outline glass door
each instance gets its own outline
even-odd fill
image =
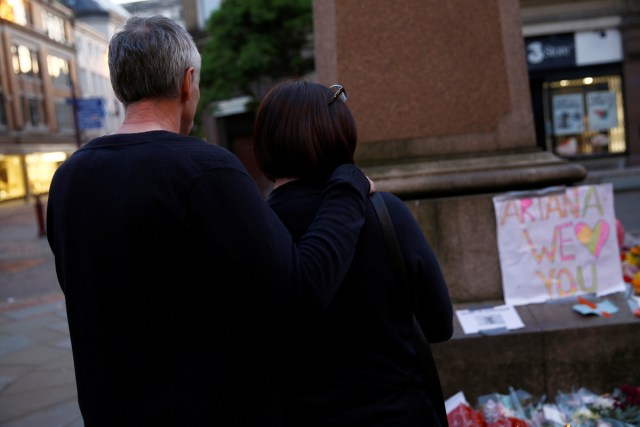
[[[542,84],[546,141],[547,149],[562,157],[577,158],[622,154],[626,152],[623,99],[620,75],[604,75],[606,76],[589,77],[551,81]]]

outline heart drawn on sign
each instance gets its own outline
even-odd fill
[[[598,258],[603,247],[609,235],[609,224],[603,220],[599,220],[596,224],[594,228],[589,227],[586,223],[581,222],[575,225],[574,230],[579,241],[597,258]]]

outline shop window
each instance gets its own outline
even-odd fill
[[[11,199],[22,198],[26,196],[24,177],[20,156],[16,155],[6,155],[0,154],[0,201]]]
[[[47,152],[45,153],[33,153],[25,156],[30,187],[33,194],[42,194],[48,192],[51,182],[54,173],[58,167],[66,158],[66,154],[63,152]]]
[[[546,126],[547,148],[564,157],[573,158],[613,155],[625,153],[626,147],[624,125],[624,112],[622,95],[621,80],[620,76],[600,76],[547,82],[543,84],[544,112]]]

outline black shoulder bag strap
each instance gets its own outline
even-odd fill
[[[448,427],[448,421],[441,386],[437,369],[429,344],[415,316],[416,294],[413,284],[408,280],[402,255],[391,219],[384,201],[379,193],[375,192],[370,197],[378,217],[382,229],[392,268],[399,274],[402,281],[407,285],[411,304],[415,306],[411,308],[413,323],[413,337],[417,352],[419,367],[423,376],[427,390],[442,427]]]

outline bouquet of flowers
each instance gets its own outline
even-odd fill
[[[615,389],[612,393],[600,395],[583,388],[567,393],[562,392],[558,393],[554,402],[545,402],[545,397],[535,400],[532,395],[522,390],[515,391],[511,386],[508,394],[493,393],[479,397],[476,408],[471,407],[464,397],[456,401],[454,405],[450,405],[450,398],[447,402],[450,427],[566,427],[640,427],[640,386],[622,385]]]
[[[640,244],[639,244],[622,250],[621,254],[623,275],[625,282],[630,283],[633,289],[635,295],[640,296]]]
[[[640,386],[622,385],[614,390],[614,391],[607,399],[606,403],[602,403],[598,405],[594,405],[593,409],[602,419],[619,421],[624,426],[640,426]]]

